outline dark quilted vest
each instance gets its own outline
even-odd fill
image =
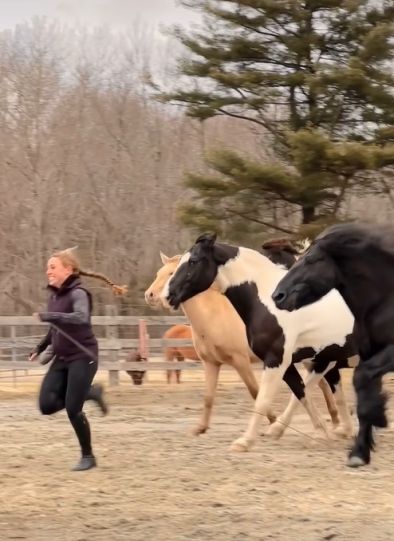
[[[54,312],[71,313],[73,310],[73,305],[71,293],[74,289],[82,289],[88,294],[91,313],[92,307],[92,300],[90,292],[83,287],[79,278],[77,275],[70,275],[59,289],[48,286],[48,289],[52,292],[48,302],[48,312]],[[90,321],[86,324],[67,324],[56,322],[56,326],[69,335],[84,347],[89,350],[94,357],[98,358],[98,347],[97,340],[93,333],[92,327]],[[51,334],[51,338],[54,354],[58,357],[63,358],[68,361],[84,358],[91,360],[87,354],[65,336],[52,327]]]

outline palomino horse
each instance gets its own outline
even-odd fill
[[[248,343],[244,324],[238,314],[234,309],[228,299],[213,286],[184,303],[180,306],[191,324],[194,346],[200,358],[204,361],[205,377],[205,388],[204,405],[201,420],[192,432],[197,435],[205,432],[209,428],[213,404],[221,365],[226,364],[233,366],[246,385],[253,399],[258,395],[258,384],[250,364],[258,360],[250,349]],[[164,286],[176,269],[181,257],[180,255],[169,257],[160,252],[163,265],[157,272],[156,278],[145,293],[145,300],[152,308],[161,306],[161,295]],[[334,426],[339,425],[338,411],[329,386],[324,378],[319,383],[323,391]],[[268,421],[273,422],[275,418],[271,411]],[[283,432],[272,434],[280,438]]]
[[[305,255],[278,283],[272,294],[276,307],[284,311],[305,310],[314,303],[320,302],[337,289],[355,318],[354,332],[359,350],[360,362],[354,373],[353,381],[357,397],[357,413],[359,421],[359,430],[349,456],[348,465],[352,467],[360,467],[369,463],[374,445],[373,428],[383,428],[387,426],[385,407],[387,397],[382,391],[382,377],[388,372],[394,370],[394,228],[389,226],[373,226],[369,224],[338,224],[329,228],[318,236]]]
[[[320,302],[293,313],[286,313],[277,309],[271,299],[271,295],[281,278],[285,276],[287,270],[275,264],[267,257],[257,251],[246,248],[216,243],[216,235],[202,235],[196,241],[192,248],[183,255],[175,271],[163,289],[161,301],[176,309],[182,304],[207,290],[214,284],[231,302],[246,326],[248,342],[253,352],[264,364],[258,395],[255,402],[255,409],[246,433],[233,444],[233,450],[246,451],[254,444],[261,417],[271,410],[273,400],[283,379],[291,389],[294,395],[278,421],[271,428],[274,432],[283,433],[283,425],[287,425],[293,414],[299,399],[310,416],[316,430],[321,430],[328,437],[328,432],[313,403],[305,392],[303,382],[294,364],[307,359],[313,360],[313,370],[308,376],[306,384],[310,389],[339,361],[348,367],[348,360],[358,354],[352,333],[354,320],[348,308],[339,294],[334,291]],[[344,425],[340,430],[341,435],[349,436],[353,429],[350,415],[342,390],[338,389],[342,399],[338,406]]]
[[[164,351],[164,357],[167,362],[171,362],[175,360],[181,362],[187,359],[201,361],[194,347],[190,346],[167,346]],[[188,339],[192,340],[192,333],[190,325],[178,324],[167,329],[163,335],[163,339],[182,339],[186,340]],[[167,370],[167,383],[171,382],[172,377],[175,373],[177,383],[180,383],[181,379],[181,370]]]
[[[244,324],[227,299],[213,286],[209,290],[185,303],[180,306],[191,324],[193,344],[200,359],[204,361],[205,381],[204,405],[201,418],[197,425],[192,431],[195,435],[205,433],[209,428],[213,404],[221,365],[225,363],[234,367],[247,387],[254,400],[258,393],[258,384],[250,364],[252,354],[248,346]],[[169,257],[160,252],[160,255],[164,266],[158,270],[154,281],[145,292],[145,301],[154,309],[162,306],[160,298],[163,287],[175,270],[180,260],[180,255]],[[271,423],[277,418],[270,412],[266,415]]]

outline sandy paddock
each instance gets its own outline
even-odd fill
[[[0,450],[0,541],[13,539],[79,541],[211,540],[218,541],[242,540],[313,541],[327,540],[390,541],[394,539],[394,434],[391,428],[378,435],[378,451],[371,467],[355,471],[344,466],[348,442],[339,440],[331,443],[310,440],[311,426],[303,411],[299,410],[292,424],[295,430],[288,430],[280,441],[272,441],[262,435],[254,449],[246,454],[232,454],[227,447],[245,428],[252,405],[251,399],[235,374],[226,371],[222,376],[211,429],[207,434],[196,438],[189,435],[188,430],[195,422],[200,411],[203,385],[200,373],[183,374],[183,384],[167,386],[163,374],[149,374],[149,381],[139,388],[132,385],[127,375],[122,375],[120,387],[108,389],[111,414],[103,418],[92,403],[85,408],[91,421],[99,469],[87,472],[70,472],[69,468],[78,459],[78,449],[64,412],[49,419],[38,414],[35,397],[41,377],[20,378],[15,388],[10,380],[0,379],[0,416],[2,431]],[[289,393],[285,387],[275,405],[276,412],[285,405]],[[353,396],[349,372],[344,383],[351,403]],[[322,397],[318,391],[315,396],[323,409]],[[392,390],[394,382],[388,379],[385,386]],[[98,379],[107,380],[106,374],[100,372]]]

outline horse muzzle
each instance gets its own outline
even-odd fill
[[[175,294],[173,293],[169,293],[166,299],[170,308],[177,310],[179,307],[181,303],[181,301],[179,297]]]
[[[282,310],[286,310],[290,312],[294,311],[298,308],[297,303],[297,299],[301,288],[297,286],[288,292],[285,290],[277,288],[272,295],[272,298],[277,308]]]
[[[160,298],[155,295],[151,292],[146,291],[144,296],[146,304],[153,308],[156,308],[161,305]]]

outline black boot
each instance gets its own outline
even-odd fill
[[[108,413],[108,406],[105,400],[104,399],[104,389],[102,385],[100,384],[93,384],[90,388],[88,395],[87,400],[91,400],[95,401],[100,408],[104,416]]]
[[[72,469],[72,471],[84,471],[92,468],[97,466],[97,463],[95,458],[92,454],[88,456],[82,456],[80,460]]]
[[[96,466],[97,466],[96,460],[93,454],[91,443],[91,436],[89,423],[84,413],[80,411],[76,416],[69,417],[79,442],[82,456],[79,463],[71,469],[74,471],[80,471],[87,470]]]

